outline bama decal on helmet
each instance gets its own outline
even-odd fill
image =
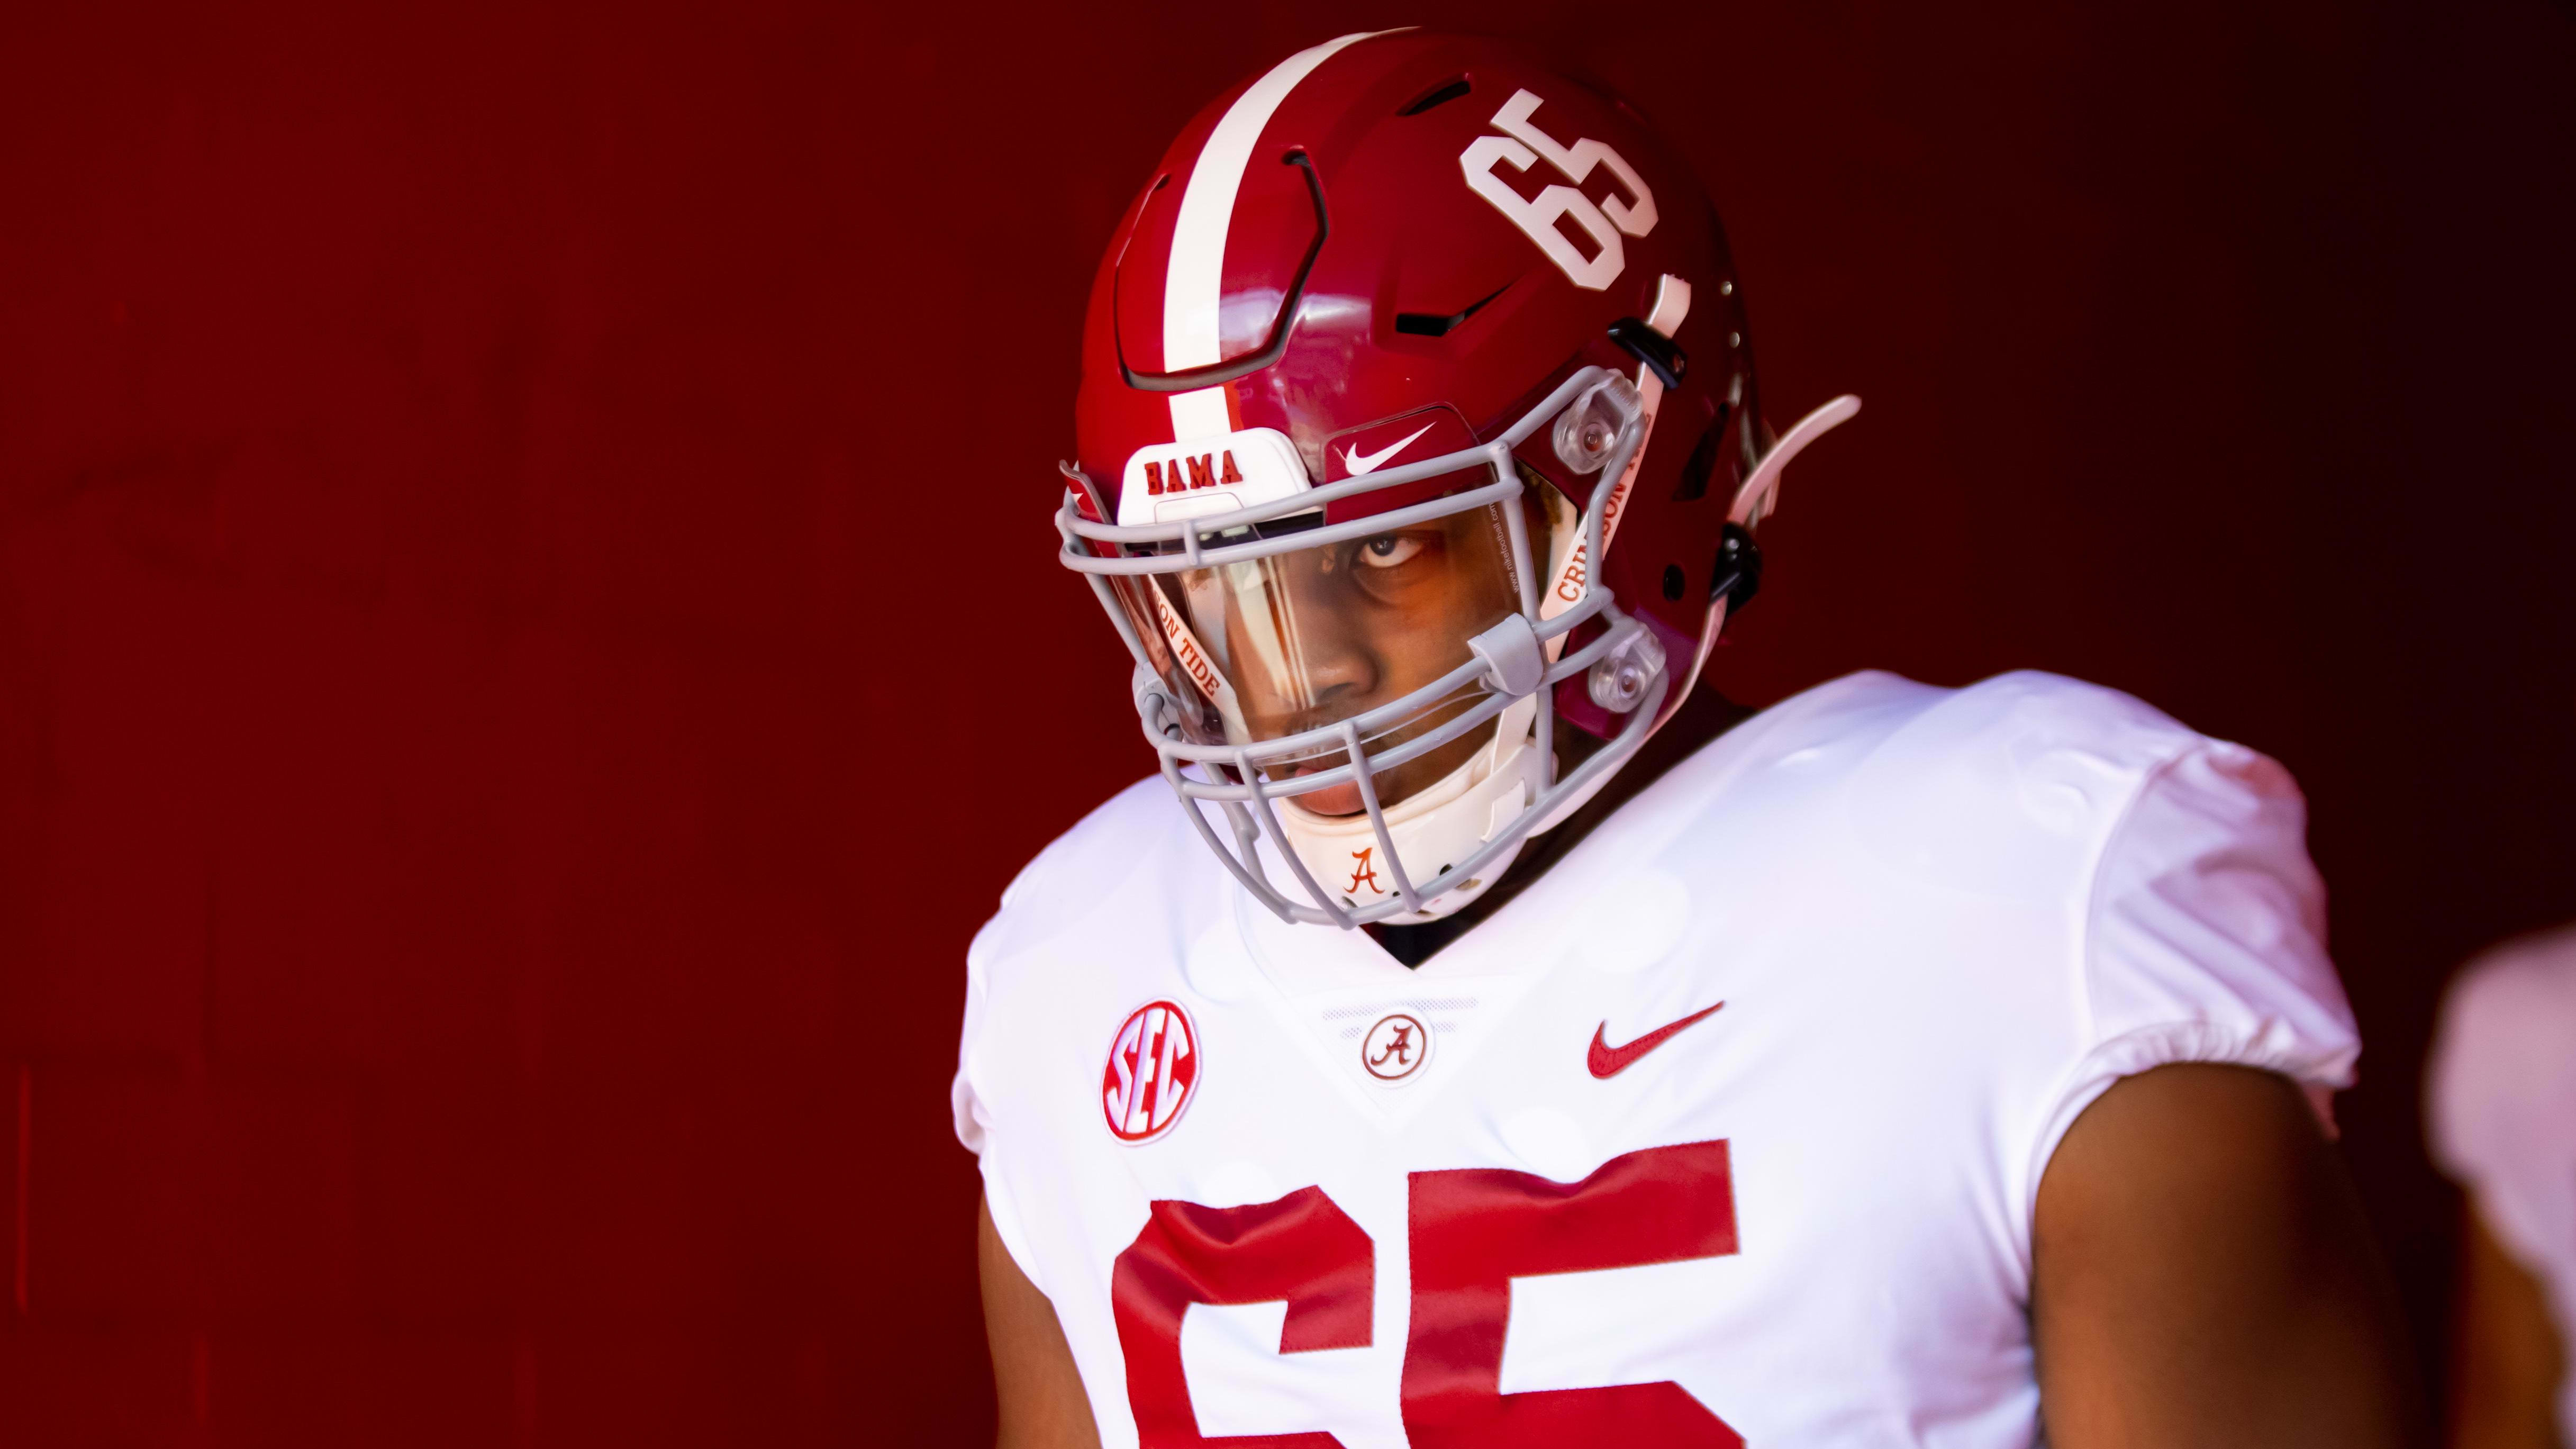
[[[1137,526],[1280,501],[1309,488],[1304,466],[1289,438],[1275,429],[1254,428],[1140,449],[1125,464],[1119,506],[1120,524]]]
[[[1503,135],[1485,135],[1472,142],[1458,158],[1468,186],[1521,229],[1579,288],[1603,291],[1625,270],[1623,237],[1647,237],[1659,219],[1653,196],[1635,169],[1608,144],[1584,137],[1567,146],[1547,135],[1531,119],[1543,102],[1534,92],[1519,89],[1490,120]],[[1526,201],[1494,170],[1498,162],[1525,172],[1542,156],[1569,184],[1551,184]],[[1606,167],[1627,196],[1610,195],[1597,204],[1577,188],[1598,166]],[[1592,241],[1595,253],[1588,259],[1558,224],[1569,217]]]
[[[1134,1010],[1114,1038],[1102,1081],[1106,1126],[1120,1141],[1133,1144],[1152,1140],[1170,1131],[1194,1097],[1201,1064],[1193,1025],[1185,1009],[1168,1000],[1156,1000]]]
[[[1144,463],[1148,496],[1154,496],[1241,483],[1244,479],[1229,449],[1193,457],[1185,455],[1172,461],[1169,484],[1167,488],[1162,465],[1152,459]]]

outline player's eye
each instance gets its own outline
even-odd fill
[[[1371,538],[1363,542],[1359,551],[1359,560],[1366,566],[1379,569],[1392,569],[1414,558],[1421,552],[1423,545],[1420,539],[1406,535],[1388,534]]]

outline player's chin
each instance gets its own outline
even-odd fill
[[[1300,809],[1314,815],[1329,817],[1345,817],[1362,813],[1365,807],[1362,792],[1355,780],[1307,790],[1287,797]],[[1282,783],[1293,783],[1303,777],[1322,774],[1346,765],[1347,756],[1336,754],[1302,762],[1289,768],[1280,778]],[[1379,789],[1383,792],[1385,782],[1379,781]]]
[[[1467,762],[1483,744],[1483,739],[1474,736],[1450,742],[1429,754],[1375,774],[1371,780],[1382,809],[1393,809],[1422,790],[1432,787]],[[1299,805],[1313,814],[1332,817],[1357,816],[1365,811],[1363,796],[1356,781],[1327,787],[1295,797]]]
[[[1417,760],[1374,774],[1371,781],[1381,807],[1391,809],[1420,789],[1436,782],[1454,766],[1436,756],[1428,759]],[[1311,814],[1327,817],[1351,817],[1363,814],[1366,807],[1362,791],[1357,781],[1346,781],[1292,796],[1297,805]],[[1318,773],[1341,766],[1342,760],[1338,757],[1301,769],[1297,774]]]
[[[1319,789],[1293,797],[1297,805],[1312,814],[1330,817],[1356,816],[1364,811],[1364,801],[1356,783],[1345,783]]]

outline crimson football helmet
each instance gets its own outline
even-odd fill
[[[1064,465],[1063,563],[1087,576],[1138,663],[1133,688],[1146,735],[1192,823],[1248,890],[1285,919],[1341,925],[1432,920],[1469,902],[1506,869],[1522,843],[1587,800],[1687,695],[1727,615],[1759,582],[1753,537],[1790,455],[1859,406],[1841,397],[1776,439],[1762,424],[1743,304],[1718,222],[1700,187],[1627,104],[1499,42],[1408,30],[1344,36],[1293,55],[1211,104],[1180,135],[1119,223],[1090,294],[1077,413],[1079,462]]]

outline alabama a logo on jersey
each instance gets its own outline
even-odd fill
[[[1169,1000],[1156,1000],[1136,1009],[1126,1019],[1113,1041],[1102,1083],[1104,1112],[1108,1129],[1122,1142],[1143,1144],[1168,1132],[1194,1097],[1201,1063],[1194,1026],[1183,1008]]]

